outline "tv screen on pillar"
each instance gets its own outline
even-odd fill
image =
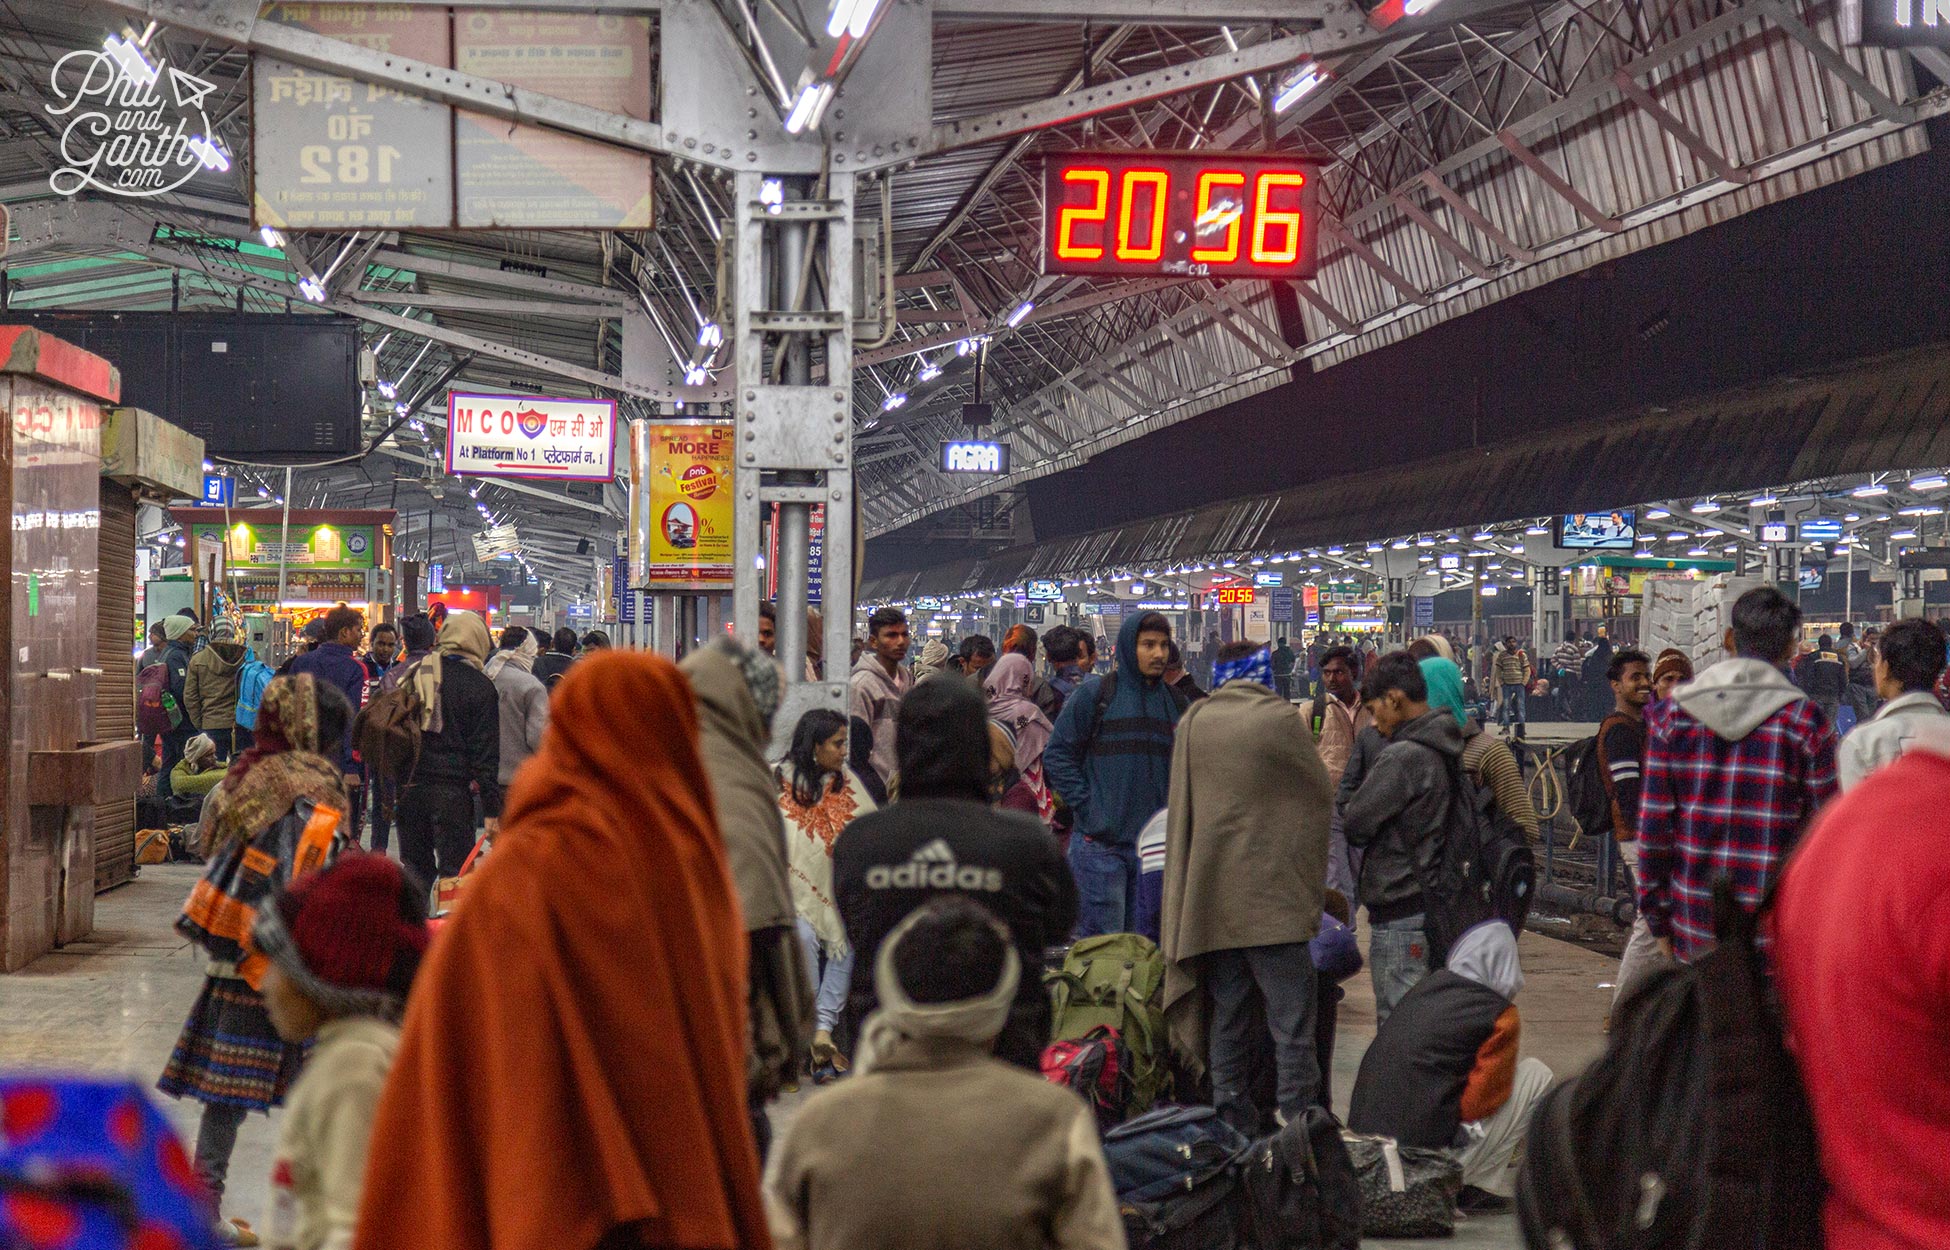
[[[1043,264],[1047,274],[1270,278],[1311,278],[1317,267],[1318,165],[1279,156],[1218,153],[1083,153],[1053,155],[1046,161]]]

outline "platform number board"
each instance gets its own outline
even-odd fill
[[[1319,170],[1315,164],[1277,156],[1212,153],[1187,154],[1086,152],[1055,155],[1046,162],[1043,267],[1048,274],[1214,277],[1283,279],[1311,277],[1317,268]]]

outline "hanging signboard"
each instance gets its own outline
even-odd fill
[[[616,405],[612,400],[464,394],[456,392],[449,395],[447,435],[446,470],[451,475],[604,482],[614,480]]]
[[[282,561],[289,566],[315,570],[346,570],[374,568],[376,560],[376,539],[374,526],[292,524],[288,531],[280,531],[279,524],[238,520],[227,529],[221,521],[201,522],[193,526],[194,539],[201,550],[221,549],[228,564],[234,567],[276,567]]]
[[[434,103],[406,92],[259,56],[253,64],[252,208],[256,224],[290,229],[485,228],[647,229],[653,225],[650,154]],[[641,120],[650,120],[654,88],[652,27],[642,16],[411,5],[282,3],[269,5],[259,18],[402,59],[447,68]]]
[[[823,557],[825,518],[825,505],[816,504],[811,507],[809,527],[808,590],[808,605],[815,606],[821,605],[823,589]],[[777,598],[778,570],[779,504],[770,504],[766,533],[766,598],[773,600]]]
[[[1848,43],[1887,48],[1920,47],[1950,47],[1950,12],[1937,0],[1843,0],[1839,7],[1840,26]]]
[[[1320,623],[1320,591],[1318,586],[1310,584],[1302,587],[1302,607],[1304,615],[1303,624],[1308,627],[1317,627]]]
[[[252,198],[255,223],[288,229],[449,228],[455,224],[451,109],[401,91],[290,64],[260,54],[252,61]],[[451,64],[450,20],[444,11],[405,5],[311,4],[271,4],[259,20],[290,26],[376,52],[441,66]]]
[[[1271,591],[1270,608],[1270,619],[1275,622],[1290,623],[1294,615],[1294,591],[1290,588],[1276,588]]]
[[[457,224],[463,228],[557,228],[648,229],[651,225],[651,162],[647,153],[462,110],[454,118]],[[465,73],[640,120],[652,118],[651,36],[648,18],[613,14],[455,9],[453,66]]]
[[[652,421],[649,430],[650,446],[647,490],[650,514],[648,579],[652,589],[730,590],[735,572],[733,549],[735,480],[733,430],[728,423],[705,421]]]

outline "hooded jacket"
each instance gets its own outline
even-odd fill
[[[1755,909],[1811,814],[1838,792],[1834,731],[1818,707],[1773,664],[1743,656],[1717,662],[1646,713],[1647,745],[1640,800],[1640,908],[1654,937],[1669,937],[1677,957],[1687,961],[1713,944],[1712,886],[1721,875],[1730,878],[1742,907]]]
[[[1420,881],[1435,872],[1451,807],[1451,773],[1460,761],[1464,742],[1453,715],[1446,709],[1435,709],[1399,727],[1344,808],[1343,829],[1349,845],[1366,850],[1360,877],[1360,901],[1368,907],[1372,921],[1379,923],[1417,914],[1425,908]]]
[[[1104,677],[1086,679],[1067,699],[1044,755],[1045,775],[1052,788],[1075,813],[1074,833],[1111,845],[1134,845],[1144,824],[1168,801],[1173,732],[1182,711],[1181,697],[1167,688],[1161,678],[1145,678],[1137,668],[1136,643],[1143,614],[1125,618],[1115,647],[1117,683],[1111,701],[1099,717],[1099,691]]]
[[[186,671],[184,707],[192,723],[204,730],[228,730],[235,728],[235,712],[239,696],[241,670],[250,653],[245,645],[234,642],[214,642],[190,658]]]
[[[1364,1055],[1352,1096],[1347,1124],[1353,1132],[1393,1137],[1405,1146],[1438,1149],[1461,1145],[1461,1124],[1490,1116],[1509,1099],[1515,1080],[1521,1024],[1512,1000],[1523,983],[1514,936],[1504,923],[1492,920],[1459,937],[1446,966],[1423,979],[1395,1007]]]
[[[1939,754],[1950,754],[1950,715],[1929,689],[1908,691],[1885,704],[1868,722],[1860,725],[1841,742],[1838,758],[1839,780],[1844,792],[1854,787],[1872,773],[1896,760],[1916,742],[1930,743]]]
[[[861,653],[850,675],[850,716],[860,718],[870,726],[873,744],[870,760],[882,783],[891,780],[896,769],[895,746],[895,728],[900,702],[913,687],[916,677],[906,666],[897,664],[891,677],[873,650],[869,649]]]

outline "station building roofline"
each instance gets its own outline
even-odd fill
[[[960,593],[1043,577],[1076,578],[1114,569],[1331,544],[1352,544],[1405,533],[1488,524],[1673,498],[1742,491],[1845,474],[1935,467],[1950,462],[1950,341],[1859,360],[1809,376],[1780,378],[1672,405],[1622,413],[1552,433],[1444,454],[1401,467],[1354,474],[995,553],[867,579],[860,588],[861,603]]]

